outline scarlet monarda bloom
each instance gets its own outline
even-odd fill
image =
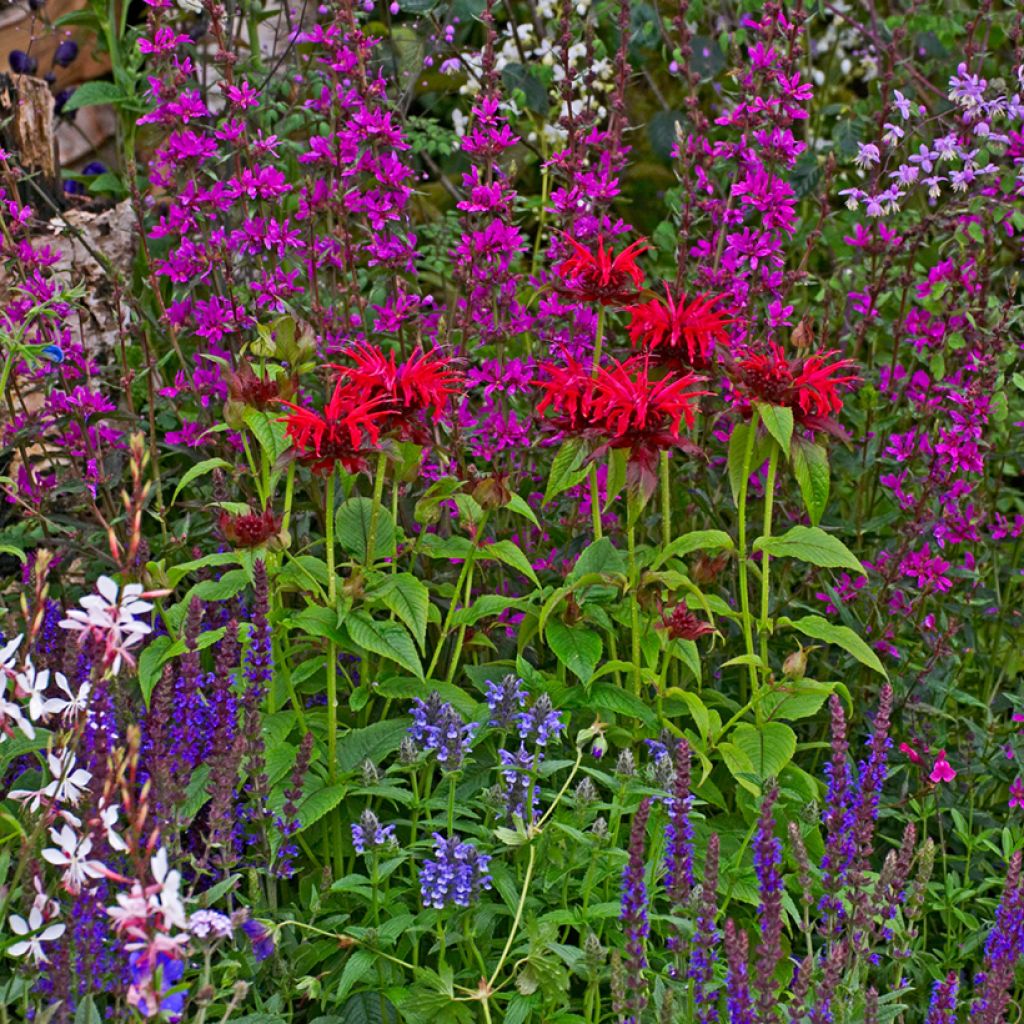
[[[339,378],[322,414],[290,402],[280,401],[293,411],[281,419],[286,425],[286,431],[300,460],[310,465],[314,472],[331,472],[338,461],[350,472],[357,472],[365,466],[365,451],[379,442],[382,419],[388,414],[379,398],[367,399],[363,389],[353,385],[344,378]]]
[[[630,452],[628,467],[629,481],[649,494],[654,487],[657,453],[673,447],[681,447],[694,451],[698,450],[680,436],[681,423],[692,429],[700,397],[708,392],[699,389],[700,377],[692,373],[681,375],[670,373],[653,380],[645,357],[633,357],[592,371],[571,359],[565,364],[543,363],[540,368],[546,377],[535,382],[545,393],[538,406],[539,414],[550,408],[557,414],[551,423],[563,433],[585,437],[596,445],[595,457],[610,448],[628,448]]]
[[[418,348],[404,362],[397,362],[394,350],[386,354],[378,347],[366,344],[348,349],[344,354],[354,365],[336,365],[340,378],[361,395],[364,401],[374,403],[381,413],[377,426],[383,432],[395,431],[403,439],[413,438],[421,432],[423,415],[432,414],[435,421],[441,418],[451,398],[461,386],[463,378],[438,351],[425,352]]]
[[[222,534],[228,542],[239,548],[250,548],[260,546],[279,534],[281,527],[281,519],[273,514],[272,510],[268,508],[261,512],[254,511],[248,514],[232,515],[225,510],[220,513],[219,526]]]
[[[566,234],[565,239],[573,249],[572,254],[555,268],[562,282],[561,291],[579,300],[607,305],[626,305],[637,300],[644,274],[636,264],[636,257],[648,248],[645,239],[637,240],[616,256],[611,250],[605,250],[604,238],[599,238],[596,252],[591,251]]]
[[[703,371],[711,365],[715,344],[728,342],[726,326],[733,321],[716,307],[723,297],[702,294],[689,301],[685,295],[674,297],[666,284],[665,300],[656,299],[627,308],[631,318],[629,331],[633,344],[641,346],[659,363],[675,364]]]
[[[856,373],[847,372],[857,365],[852,359],[829,360],[838,353],[834,351],[826,351],[803,357],[787,358],[780,345],[772,343],[767,353],[751,354],[734,362],[728,371],[738,395],[747,402],[759,402],[792,408],[795,422],[807,428],[842,435],[842,430],[833,418],[843,408],[838,390],[851,387],[861,379]]]

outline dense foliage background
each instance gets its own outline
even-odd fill
[[[249,2],[94,0],[60,17],[34,0],[25,5],[31,43],[9,54],[13,96],[50,82],[63,131],[93,107],[113,111],[114,137],[52,188],[12,143],[2,154],[3,604],[0,691],[0,1020],[83,1023],[132,1017],[255,1024],[674,1022],[1005,1021],[1019,1013],[1024,929],[1021,643],[1021,232],[1024,227],[1024,25],[1014,4],[548,2],[334,0],[279,9]],[[110,74],[67,89],[56,74],[87,58]]]

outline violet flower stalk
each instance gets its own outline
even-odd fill
[[[729,918],[725,925],[725,948],[728,966],[726,983],[729,1018],[730,1024],[754,1024],[756,1019],[749,986],[747,961],[748,955],[748,939],[745,931],[737,928],[733,920]]]
[[[719,1018],[716,998],[708,994],[707,987],[712,978],[721,936],[715,925],[717,914],[717,892],[720,842],[717,833],[713,833],[708,840],[698,917],[696,921],[688,974],[693,983],[692,989],[694,1009],[698,1024],[716,1024]]]
[[[643,974],[648,965],[646,957],[646,941],[649,935],[648,898],[645,880],[645,834],[651,807],[651,798],[643,798],[634,816],[630,832],[629,858],[623,874],[620,921],[626,935],[626,951],[624,961],[625,979],[627,990],[626,1007],[628,1011],[627,1024],[636,1024],[648,1001],[648,983]]]
[[[758,915],[761,937],[757,955],[755,986],[757,993],[758,1020],[765,1024],[777,1021],[777,984],[774,973],[782,956],[782,904],[783,882],[781,870],[781,842],[773,835],[775,822],[771,811],[778,797],[778,787],[772,784],[764,798],[754,841],[754,864],[759,884],[760,900]]]

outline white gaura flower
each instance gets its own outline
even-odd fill
[[[68,804],[76,807],[86,787],[92,779],[92,774],[83,768],[76,767],[76,757],[73,752],[66,750],[47,753],[47,761],[51,776],[51,781],[38,791],[14,790],[9,793],[10,798],[23,801],[30,800],[29,806],[34,813],[45,798],[57,805]]]
[[[23,634],[19,634],[4,645],[0,650],[0,670],[12,671],[16,653],[22,641]]]
[[[162,847],[151,858],[151,870],[155,881],[160,885],[159,900],[160,909],[163,915],[165,931],[174,927],[184,929],[188,926],[183,903],[179,894],[180,874],[177,870],[169,870],[167,851]]]
[[[60,673],[55,673],[55,679],[57,686],[68,698],[64,703],[62,714],[65,721],[71,721],[87,710],[88,706],[88,700],[91,690],[91,685],[87,682],[81,684],[76,694],[71,688],[66,677]]]
[[[73,895],[77,895],[87,880],[104,877],[103,865],[89,858],[92,848],[92,840],[88,837],[80,838],[70,825],[65,824],[61,830],[51,829],[50,835],[57,848],[47,848],[42,851],[42,856],[47,862],[64,869],[63,880],[66,890]]]
[[[66,929],[65,923],[46,924],[41,910],[33,905],[27,921],[19,915],[11,915],[8,920],[11,931],[16,935],[25,937],[9,946],[7,952],[13,956],[23,956],[30,953],[37,965],[48,960],[41,944],[53,941],[60,937]]]
[[[117,852],[127,851],[127,845],[116,829],[119,817],[119,805],[112,804],[103,808],[100,814],[100,822],[107,841],[111,849]]]
[[[84,643],[87,638],[92,637],[104,645],[104,665],[116,675],[120,670],[123,660],[134,666],[134,661],[128,650],[153,630],[151,626],[137,618],[152,610],[152,604],[142,599],[143,585],[135,583],[120,587],[111,577],[101,576],[96,583],[97,592],[80,599],[81,608],[69,610],[66,618],[59,623],[60,627],[81,633],[79,642]]]
[[[35,739],[35,730],[31,723],[24,715],[20,705],[7,697],[7,689],[10,682],[10,677],[6,672],[0,675],[0,742],[13,733],[15,728],[19,729],[28,739]]]
[[[24,668],[16,677],[17,686],[29,697],[28,710],[30,719],[34,722],[47,719],[50,715],[62,713],[66,705],[64,699],[45,696],[50,680],[49,670],[37,671],[29,658]]]

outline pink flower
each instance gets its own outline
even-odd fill
[[[899,751],[907,756],[912,763],[920,765],[924,762],[920,754],[910,745],[904,742],[899,745]]]
[[[1016,807],[1024,810],[1024,779],[1018,778],[1010,785],[1010,792],[1009,807],[1012,809]]]
[[[939,750],[939,752],[929,778],[933,783],[950,782],[955,778],[957,773],[952,767],[947,759],[945,749]]]

